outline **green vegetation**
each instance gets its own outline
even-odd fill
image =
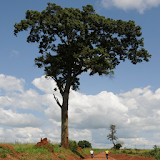
[[[66,159],[64,155],[60,155],[57,157],[65,160]]]
[[[129,149],[125,148],[120,150],[112,150],[111,154],[115,155],[120,154],[121,154],[125,153],[126,155],[135,156],[141,156],[145,157],[154,158],[158,160],[160,160],[160,148],[158,148],[155,144],[153,148],[155,149],[142,150],[144,149]]]
[[[61,148],[59,144],[52,144],[52,145],[54,149],[54,153],[48,152],[50,151],[46,148],[45,147],[37,148],[34,143],[27,143],[23,144],[19,143],[7,143],[9,145],[13,146],[16,152],[22,155],[19,159],[24,160],[28,160],[32,158],[34,160],[50,160],[56,158],[55,155],[56,154],[59,159],[66,160],[68,155],[69,156],[79,157],[83,158],[85,154],[86,155],[90,154],[90,150],[93,149],[95,155],[96,154],[105,151],[106,149],[99,149],[87,148],[83,148],[81,152],[78,148],[78,144],[76,141],[70,140],[69,139],[69,143],[70,149],[65,149]],[[153,149],[144,150],[140,149],[133,149],[127,148],[116,150],[113,149],[115,148],[108,149],[107,150],[111,151],[111,154],[121,154],[125,153],[126,155],[135,156],[140,156],[153,158],[159,160],[160,160],[160,148],[159,148],[155,145],[154,144]],[[13,151],[12,149],[5,147],[5,148],[1,146],[0,149],[0,158],[8,158],[6,157],[10,155],[10,156],[14,157],[16,156]],[[6,143],[2,143],[5,144],[7,144]]]
[[[16,156],[12,153],[14,152],[11,152],[11,151],[4,148],[0,148],[0,157],[2,158],[6,158],[8,153],[9,154],[12,156]]]
[[[10,148],[6,147],[5,148],[1,147],[0,148],[0,157],[3,158],[7,157],[7,154],[11,155],[13,158],[15,156],[13,152]]]
[[[72,150],[66,149],[61,148],[59,144],[52,144],[53,148],[54,148],[54,154],[52,153],[45,147],[42,147],[38,148],[34,146],[37,144],[31,143],[24,143],[24,144],[16,142],[17,143],[0,143],[1,144],[8,145],[12,145],[16,152],[22,155],[23,155],[20,159],[24,160],[28,160],[32,158],[34,160],[50,160],[55,158],[55,154],[58,154],[58,158],[64,159],[65,160],[67,156],[68,155],[76,157],[78,157],[78,154],[75,153],[73,147]],[[1,158],[5,158],[8,156],[6,155],[11,155],[12,157],[16,156],[13,154],[13,151],[5,148],[0,147],[0,156]],[[74,144],[75,141],[71,141],[71,144]],[[77,144],[76,144],[77,146],[79,145]]]
[[[70,140],[69,141],[69,147],[71,151],[75,153],[77,150],[78,145],[76,141]]]
[[[119,149],[123,146],[122,145],[118,143],[117,145],[116,143],[116,149],[120,150]]]
[[[87,142],[89,141],[84,140],[83,141],[79,141],[78,144],[78,146],[82,148],[82,149],[85,148],[92,148],[91,143]]]

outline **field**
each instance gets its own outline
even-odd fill
[[[15,144],[13,143],[0,143],[0,160],[5,160],[3,159],[10,160],[58,160],[79,160],[83,158],[83,159],[87,157],[87,155],[89,155],[91,148],[86,148],[82,149],[79,147],[75,149],[73,145],[72,150],[67,150],[60,147],[59,144],[52,144],[51,142],[49,146],[45,145],[40,147],[34,146],[37,144],[31,143],[27,143],[23,144],[16,142]],[[124,156],[126,156],[135,157],[133,156],[147,157],[149,157],[145,159],[148,160],[152,158],[159,160],[160,160],[160,151],[156,146],[154,149],[150,150],[130,149],[126,149],[114,150],[108,149],[110,151],[109,156],[113,157],[115,159],[121,159],[123,160],[123,157],[128,158]],[[94,149],[93,148],[95,156],[98,153],[105,151],[106,149]]]
[[[111,154],[114,155],[120,155],[127,156],[128,154],[128,157],[136,157],[134,156],[144,157],[156,159],[160,160],[160,150],[157,148],[153,148],[155,149],[147,149],[149,150],[145,149],[146,150],[140,149],[125,149],[115,150],[117,151],[113,150],[112,150]],[[111,156],[115,158],[119,156]]]

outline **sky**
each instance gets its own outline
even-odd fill
[[[0,2],[0,20],[1,24],[0,28],[0,142],[6,142],[35,143],[39,142],[41,138],[47,137],[52,143],[59,143],[61,138],[61,112],[60,107],[56,104],[53,93],[62,101],[61,95],[57,92],[52,91],[57,86],[53,79],[46,80],[43,68],[39,69],[34,63],[34,59],[39,56],[38,43],[26,43],[29,32],[25,31],[21,32],[14,36],[14,24],[19,22],[25,18],[25,12],[28,10],[36,10],[40,12],[46,9],[48,2],[57,4],[64,8],[78,8],[82,11],[82,6],[89,4],[93,6],[97,14],[116,20],[120,19],[124,21],[134,20],[136,25],[142,26],[142,37],[144,37],[144,47],[152,56],[149,62],[144,62],[134,65],[128,60],[119,64],[114,71],[114,77],[94,75],[90,77],[88,72],[80,74],[80,90],[76,91],[71,90],[69,98],[69,139],[77,141],[86,140],[90,142],[93,148],[110,148],[114,146],[111,141],[106,138],[110,131],[110,124],[116,125],[118,140],[124,142],[123,148],[153,149],[154,145],[160,146],[160,74],[158,71],[160,67],[159,59],[160,59],[159,49],[160,43],[159,39],[160,35],[160,0],[80,0],[49,0],[51,1],[29,0],[25,1],[19,0],[6,0]],[[57,40],[57,44],[61,42]]]

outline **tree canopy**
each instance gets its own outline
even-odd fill
[[[126,57],[134,64],[141,62],[143,60],[148,61],[151,56],[143,47],[144,46],[143,39],[139,37],[142,35],[140,26],[136,26],[134,21],[128,21],[128,22],[120,20],[115,21],[115,20],[101,16],[95,13],[95,11],[91,5],[83,6],[83,11],[78,10],[80,9],[68,8],[64,9],[54,3],[48,3],[48,7],[41,12],[30,10],[32,11],[27,10],[26,15],[26,19],[21,21],[20,23],[15,23],[14,27],[15,27],[14,33],[16,36],[18,32],[29,29],[30,27],[30,34],[27,38],[27,42],[39,42],[39,51],[42,55],[35,59],[35,64],[39,67],[45,67],[45,71],[46,75],[52,77],[56,81],[62,95],[64,91],[64,86],[67,82],[67,76],[71,76],[71,85],[74,90],[78,89],[79,83],[79,79],[76,77],[83,72],[90,71],[90,75],[97,73],[100,75],[105,74],[113,73],[113,69],[119,64],[122,59],[124,62]],[[55,45],[53,41],[56,41],[59,36],[62,44]],[[53,51],[57,55],[52,55],[48,50]]]
[[[91,143],[85,140],[81,141],[79,141],[78,144],[78,146],[82,148],[82,149],[85,148],[92,148]]]

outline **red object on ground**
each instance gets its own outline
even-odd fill
[[[50,152],[54,152],[53,146],[47,141],[47,138],[42,139],[41,137],[41,142],[39,142],[34,146],[39,147],[46,147]]]

